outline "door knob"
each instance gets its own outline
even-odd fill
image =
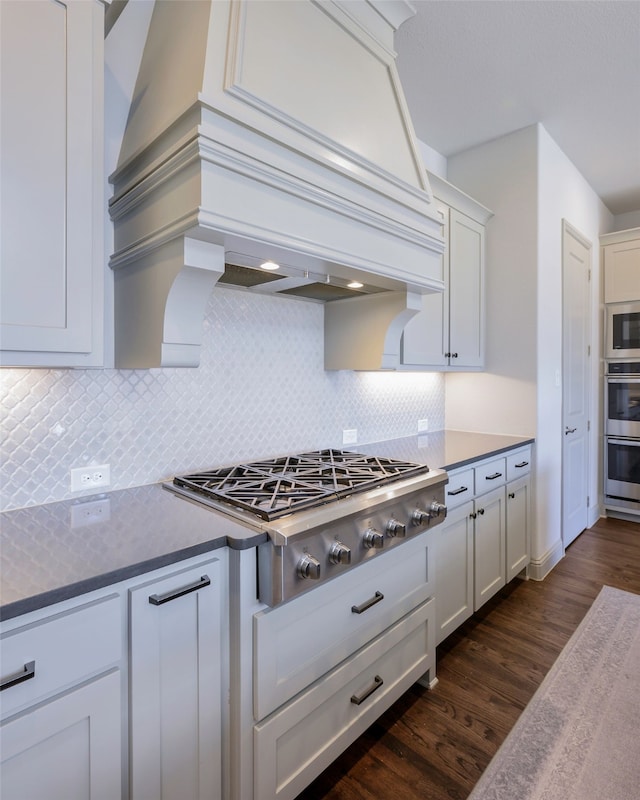
[[[572,428],[566,427],[565,430],[565,435],[567,435],[576,431],[577,429],[576,427]]]

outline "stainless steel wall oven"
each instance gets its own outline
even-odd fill
[[[605,419],[605,503],[640,512],[640,361],[625,362],[616,361],[607,363],[605,401],[606,412]]]

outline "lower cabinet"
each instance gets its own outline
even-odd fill
[[[113,800],[122,796],[122,738],[121,665],[123,653],[121,630],[121,607],[119,595],[112,594],[84,603],[68,604],[51,613],[11,621],[2,627],[0,661],[2,680],[0,740],[0,796],[5,800]]]
[[[221,597],[222,567],[219,558],[212,558],[193,567],[176,571],[129,589],[130,631],[130,774],[131,800],[211,800],[221,797],[222,753],[221,702],[221,638],[223,601]]]
[[[435,682],[435,611],[433,597],[433,556],[435,528],[357,568],[356,572],[339,576],[288,603],[253,615],[253,800],[292,800],[324,769],[413,684],[428,674],[429,685]]]
[[[526,568],[530,560],[531,490],[530,479],[531,447],[525,447],[498,459],[483,460],[463,469],[450,471],[446,497],[448,512],[447,520],[437,530],[436,587],[436,644],[441,642],[501,588]],[[487,492],[487,486],[496,486]]]
[[[5,800],[220,800],[222,796],[223,683],[229,678],[224,665],[226,657],[226,550],[219,550],[112,586],[2,623],[0,630],[0,797]]]

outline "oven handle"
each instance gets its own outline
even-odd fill
[[[634,438],[623,438],[607,436],[606,438],[607,444],[616,444],[635,447],[640,447],[640,439]]]
[[[640,383],[640,378],[636,375],[624,377],[626,376],[607,377],[607,383],[614,384],[630,384],[628,383],[636,384]]]
[[[376,591],[373,597],[358,606],[354,605],[350,608],[353,613],[360,614],[367,610],[376,604],[384,599],[384,595],[380,591]]]

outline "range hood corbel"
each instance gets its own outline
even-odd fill
[[[365,371],[394,370],[400,366],[400,345],[402,332],[408,321],[422,309],[422,293],[407,290],[402,290],[334,301],[325,305],[325,370],[341,370],[345,369]]]
[[[173,239],[142,255],[121,270],[115,265],[115,358],[118,368],[183,367],[195,367],[199,365],[203,318],[208,300],[214,285],[224,271],[225,254],[222,246],[184,236]]]

